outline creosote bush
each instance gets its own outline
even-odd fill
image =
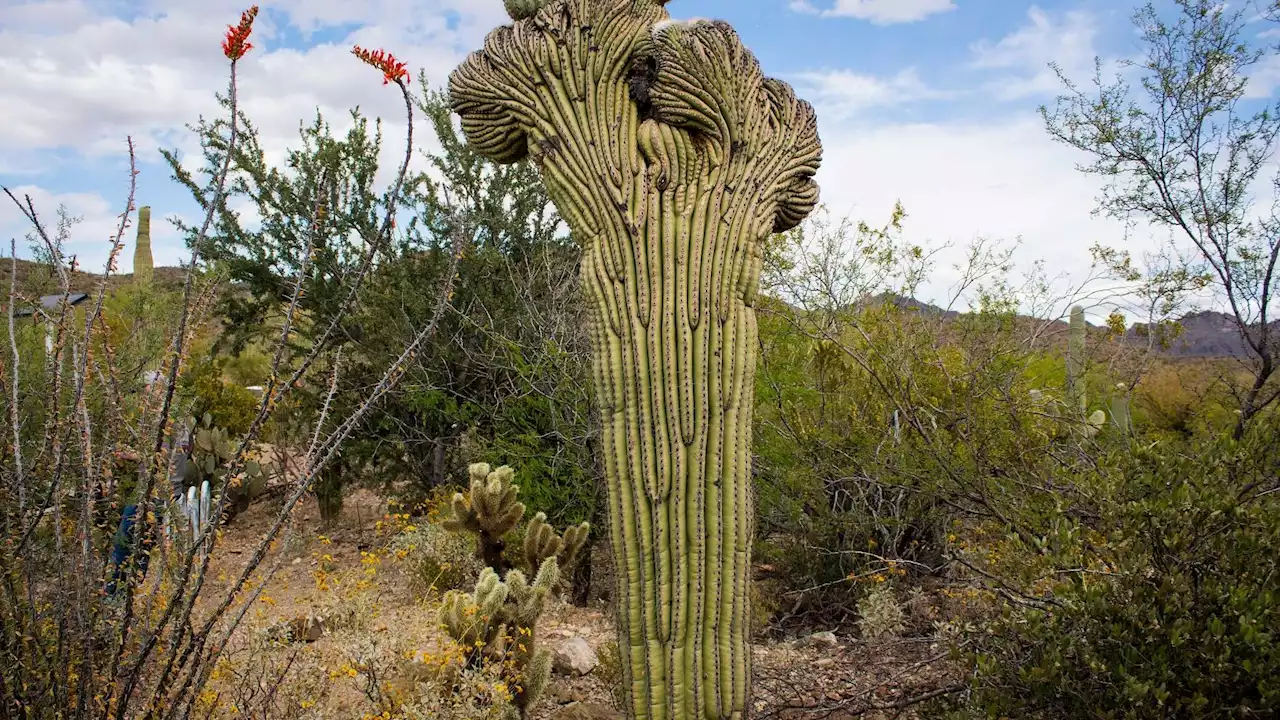
[[[974,716],[1044,718],[1271,717],[1280,711],[1280,583],[1273,559],[1280,556],[1280,454],[1274,418],[1258,426],[1239,443],[1228,439],[1204,440],[1187,449],[1161,443],[1112,457],[1100,471],[1078,480],[1095,499],[1096,514],[1061,517],[1043,528],[1043,540],[1030,546],[1014,539],[999,571],[1003,577],[1017,577],[1011,566],[1037,558],[1021,603],[1006,604],[1002,616],[977,637],[973,701],[963,713]]]

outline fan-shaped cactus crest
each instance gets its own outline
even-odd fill
[[[604,429],[603,447],[610,498],[611,536],[618,569],[619,626],[631,715],[638,718],[726,718],[746,716],[749,696],[748,591],[751,542],[750,437],[757,329],[754,306],[762,263],[762,242],[770,233],[794,228],[815,208],[821,148],[813,109],[782,82],[767,78],[732,28],[720,21],[672,22],[661,0],[506,0],[514,26],[499,27],[450,77],[451,101],[471,144],[497,163],[532,158],[542,173],[549,193],[583,248],[582,274],[592,313],[593,369]]]

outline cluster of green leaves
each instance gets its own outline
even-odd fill
[[[1242,440],[1211,439],[1183,449],[1176,443],[1164,443],[1106,456],[1095,470],[1077,477],[1076,486],[1090,497],[1091,513],[1057,515],[1038,544],[1012,538],[1008,549],[1013,557],[1034,558],[1048,586],[1039,601],[1008,605],[983,639],[973,657],[977,671],[969,714],[1038,718],[1265,717],[1280,712],[1280,578],[1273,560],[1280,555],[1280,454],[1273,417]]]
[[[594,514],[596,471],[589,448],[592,436],[587,344],[577,283],[579,252],[552,208],[535,170],[525,162],[499,167],[473,151],[456,128],[445,97],[422,80],[416,109],[429,125],[441,149],[426,155],[427,170],[409,173],[399,200],[399,220],[389,242],[377,244],[379,219],[390,199],[375,184],[382,149],[381,128],[355,111],[340,130],[318,114],[279,168],[270,162],[246,117],[232,165],[231,198],[248,202],[262,222],[252,226],[227,207],[218,209],[216,231],[203,249],[207,265],[231,282],[218,307],[225,329],[216,353],[223,375],[267,374],[258,346],[278,336],[299,270],[306,260],[294,351],[324,343],[323,355],[293,394],[295,406],[285,417],[297,427],[277,428],[280,438],[306,446],[326,407],[328,423],[348,415],[421,326],[436,316],[436,288],[442,288],[457,255],[452,298],[432,340],[410,361],[404,382],[371,413],[315,487],[330,521],[340,509],[344,488],[362,482],[396,490],[411,504],[442,484],[465,482],[465,464],[477,456],[520,468],[531,509],[547,511],[555,523],[577,523]],[[335,332],[328,331],[351,290],[345,279],[367,262],[374,268],[359,292],[360,303]],[[223,158],[222,123],[198,125],[211,167]],[[171,157],[175,174],[195,195],[200,189]]]

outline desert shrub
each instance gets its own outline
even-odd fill
[[[1273,559],[1280,555],[1280,456],[1273,423],[1239,444],[1226,440],[1208,441],[1180,452],[1176,446],[1161,444],[1112,457],[1113,468],[1077,480],[1096,500],[1089,515],[1060,514],[1038,539],[1033,536],[1011,548],[1019,558],[1034,558],[1040,581],[1021,587],[1019,602],[1009,603],[999,619],[989,625],[973,658],[976,672],[973,697],[964,713],[986,717],[1073,718],[1148,718],[1273,717],[1280,709],[1280,582]]]
[[[416,686],[413,700],[400,707],[398,717],[404,720],[514,720],[519,714],[510,703],[511,693],[494,666],[479,668],[461,668],[448,679],[435,679],[420,683]]]
[[[258,400],[252,392],[223,379],[223,367],[221,359],[209,359],[196,364],[189,373],[182,378],[184,393],[188,395],[192,404],[192,416],[199,418],[207,414],[211,416],[213,425],[225,429],[234,437],[246,434],[258,410]]]
[[[621,653],[617,640],[612,640],[603,644],[597,651],[599,664],[593,672],[594,676],[610,691],[610,698],[614,707],[621,708],[625,707],[625,686]]]
[[[446,530],[438,524],[427,522],[422,524],[410,526],[394,540],[391,550],[402,558],[411,578],[411,588],[422,595],[473,586],[483,567],[474,554],[473,543],[469,537]]]
[[[857,604],[862,635],[866,639],[877,639],[900,634],[905,628],[905,615],[902,607],[899,603],[890,584],[886,582],[873,585]]]

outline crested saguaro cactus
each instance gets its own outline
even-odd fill
[[[593,371],[601,416],[612,542],[618,569],[619,631],[629,715],[638,718],[739,718],[747,714],[750,672],[748,587],[752,532],[749,452],[757,328],[754,308],[767,235],[796,227],[816,206],[821,148],[813,109],[782,82],[766,77],[734,31],[725,22],[671,22],[663,0],[506,0],[514,24],[498,28],[450,77],[451,102],[473,147],[500,164],[531,158],[543,175],[549,194],[583,247],[582,276],[592,315]]]
[[[134,256],[134,281],[139,284],[146,284],[151,282],[153,276],[154,268],[150,234],[151,218],[151,209],[148,205],[138,209],[138,225]]]

